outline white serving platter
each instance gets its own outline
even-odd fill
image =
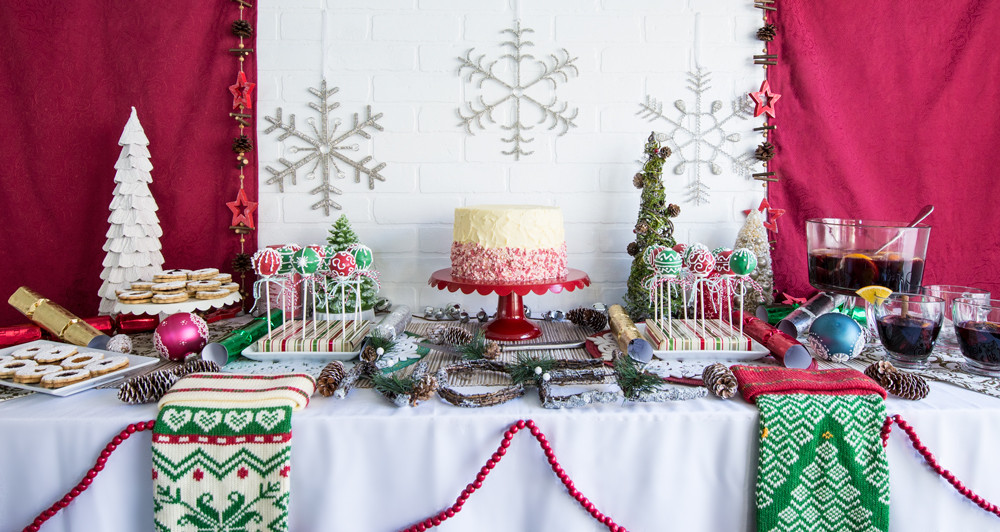
[[[46,388],[38,384],[30,384],[16,383],[11,379],[0,379],[0,385],[20,389],[38,392],[61,397],[67,396],[90,389],[118,378],[137,369],[157,363],[160,359],[156,358],[128,354],[129,360],[129,365],[121,369],[59,388]],[[64,346],[69,344],[45,340],[37,340],[29,343],[0,349],[0,356],[5,356],[25,347],[40,346]],[[122,353],[76,346],[79,354],[91,352],[103,353],[105,357],[118,356]]]

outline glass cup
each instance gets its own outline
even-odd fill
[[[921,294],[894,292],[874,308],[876,327],[881,342],[887,353],[887,357],[895,366],[908,369],[922,369],[928,366],[927,361],[942,327],[944,316],[944,298]]]
[[[972,373],[993,377],[1000,377],[1000,300],[992,299],[984,301],[971,298],[958,298],[953,303],[952,315],[958,343],[965,360],[965,369]]]
[[[991,297],[990,292],[982,289],[971,287],[952,285],[925,285],[920,292],[924,294],[942,298],[945,302],[945,315],[944,320],[937,344],[943,347],[955,349],[959,347],[953,323],[953,303],[956,299],[963,298],[972,299],[987,304]]]

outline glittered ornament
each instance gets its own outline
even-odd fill
[[[265,248],[256,252],[253,256],[252,261],[255,272],[262,277],[268,277],[278,273],[282,264],[282,257],[275,249],[269,248]]]
[[[321,262],[321,258],[316,250],[310,247],[306,247],[295,252],[292,257],[292,261],[293,271],[300,274],[309,275],[316,273],[318,270]]]
[[[669,277],[675,277],[680,274],[682,263],[680,254],[672,249],[667,248],[662,251],[655,257],[653,266],[659,275]]]
[[[200,352],[208,342],[209,333],[208,326],[204,319],[194,314],[188,313],[176,313],[162,320],[155,330],[153,336],[153,343],[156,350],[162,358],[173,361],[183,361],[188,354]]]
[[[861,351],[865,344],[865,338],[861,326],[854,320],[846,315],[838,313],[827,313],[816,319],[811,326],[807,335],[808,342],[814,355],[824,360],[835,362],[845,362],[856,357]]]
[[[746,248],[740,248],[733,251],[729,259],[729,265],[732,272],[737,275],[743,276],[748,275],[756,269],[757,265],[757,257],[752,251]]]
[[[357,268],[356,260],[350,252],[344,251],[335,253],[332,257],[329,258],[329,267],[331,271],[341,277],[346,277],[352,274]]]
[[[706,247],[697,248],[697,244],[692,248],[696,248],[689,253],[688,258],[688,266],[690,270],[694,275],[704,277],[709,275],[713,270],[715,266],[715,260],[710,251]]]
[[[733,250],[723,248],[715,254],[715,273],[722,275],[729,275],[733,274],[730,264],[730,259],[733,253]]]
[[[360,271],[367,271],[372,267],[373,261],[373,252],[369,247],[361,244],[354,244],[347,249],[355,259],[356,269]]]
[[[133,344],[131,338],[125,334],[115,334],[108,342],[105,348],[106,350],[124,354],[128,354],[132,352]]]

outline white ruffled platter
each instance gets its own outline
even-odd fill
[[[238,291],[231,293],[225,297],[214,299],[191,299],[179,303],[157,304],[148,303],[136,304],[127,304],[120,301],[116,302],[113,312],[138,315],[157,315],[162,318],[180,312],[206,311],[212,309],[221,308],[241,300],[241,295]]]

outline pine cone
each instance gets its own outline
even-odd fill
[[[637,243],[636,242],[632,242],[628,244],[627,249],[627,253],[631,256],[636,256],[639,252],[639,247]]]
[[[768,23],[763,27],[758,30],[756,34],[757,39],[763,41],[767,42],[772,41],[776,34],[776,27],[772,24]]]
[[[449,326],[442,331],[442,338],[443,342],[450,345],[459,346],[467,344],[473,340],[474,336],[473,334],[464,328],[452,325],[454,326]]]
[[[323,368],[317,380],[317,391],[325,397],[331,397],[346,375],[346,371],[341,361],[333,361]]]
[[[671,156],[672,152],[670,148],[666,146],[663,146],[659,148],[658,154],[660,158],[665,159]]]
[[[214,373],[220,371],[220,366],[214,362],[201,359],[196,359],[188,361],[181,365],[172,369],[173,373],[180,377],[193,373],[203,372],[206,373]]]
[[[232,146],[232,151],[235,153],[244,153],[252,151],[253,145],[248,136],[242,135],[234,139]]]
[[[731,370],[722,363],[716,363],[706,367],[703,373],[703,381],[710,392],[715,395],[723,399],[728,399],[734,396],[737,390],[737,380]]]
[[[594,309],[584,307],[580,307],[569,311],[567,314],[567,319],[576,325],[590,330],[595,333],[603,330],[607,325],[607,317],[601,312]]]
[[[238,273],[244,273],[252,270],[253,266],[252,261],[252,256],[247,253],[239,253],[234,258],[231,263],[234,271]]]
[[[483,358],[489,360],[494,360],[499,357],[502,352],[502,346],[498,343],[494,341],[487,341],[486,348],[482,355]]]
[[[757,147],[755,154],[756,159],[763,161],[768,161],[772,159],[775,155],[775,146],[771,143],[766,141]]]
[[[638,189],[642,189],[644,185],[643,180],[643,174],[641,173],[636,173],[633,178],[633,183],[634,187]]]
[[[918,375],[907,373],[897,372],[885,374],[885,382],[884,387],[886,391],[903,399],[912,400],[919,400],[925,398],[929,393],[929,387],[925,379]]]
[[[638,222],[635,228],[635,233],[638,234],[643,234],[649,231],[649,227],[648,223],[644,222]]]
[[[380,371],[376,365],[373,361],[359,360],[356,365],[359,375],[365,377],[369,377]]]
[[[864,371],[865,375],[879,383],[884,389],[887,385],[887,379],[889,375],[899,374],[898,369],[893,366],[890,361],[878,361],[868,366]]]
[[[139,404],[150,403],[158,401],[180,377],[171,370],[161,370],[144,375],[135,377],[124,382],[119,388],[118,399],[128,404]]]
[[[360,352],[360,359],[364,362],[373,363],[377,360],[379,356],[375,347],[368,345]]]
[[[417,379],[412,388],[410,402],[411,406],[416,406],[419,402],[429,400],[435,393],[438,387],[438,382],[434,374],[426,373]]]
[[[666,209],[666,215],[669,217],[676,217],[680,214],[681,210],[679,206],[675,204],[669,204]]]
[[[253,29],[251,25],[248,21],[242,20],[237,20],[233,22],[231,28],[232,32],[235,36],[240,37],[247,38],[253,36]]]

